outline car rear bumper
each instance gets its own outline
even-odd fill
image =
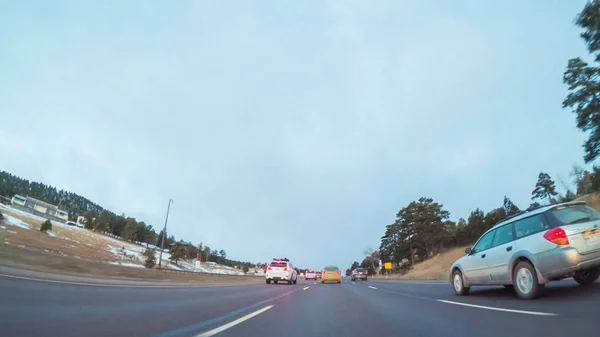
[[[365,274],[361,275],[353,275],[352,278],[355,279],[367,279],[367,275],[363,275]]]
[[[341,278],[322,278],[321,281],[326,282],[341,282]]]
[[[292,276],[291,275],[273,274],[268,274],[265,276],[267,280],[268,279],[275,281],[286,280],[284,281],[291,280]]]
[[[575,248],[569,247],[565,248],[556,248],[542,253],[536,254],[536,266],[542,276],[548,279],[560,277],[579,271],[600,266],[600,250],[584,254],[580,254]]]

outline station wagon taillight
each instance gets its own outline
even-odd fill
[[[549,230],[544,234],[544,238],[551,242],[552,242],[559,245],[568,245],[569,241],[565,231],[561,228],[554,228]]]
[[[366,271],[363,273],[366,275],[369,273]]]

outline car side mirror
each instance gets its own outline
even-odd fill
[[[471,255],[473,251],[472,248],[469,247],[465,249],[465,253],[468,255]]]

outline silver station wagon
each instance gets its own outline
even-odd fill
[[[572,277],[583,286],[592,284],[600,277],[600,213],[595,210],[582,201],[577,201],[541,207],[521,212],[504,219],[481,236],[473,247],[465,250],[466,255],[454,262],[450,269],[449,279],[457,295],[467,295],[472,285],[503,285],[508,288],[513,287],[518,296],[523,299],[533,299],[539,296],[545,285],[551,281]]]

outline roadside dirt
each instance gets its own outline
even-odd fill
[[[3,213],[24,222],[23,226],[27,226],[31,228],[23,228],[5,221],[0,223],[0,265],[17,268],[79,276],[160,281],[223,283],[259,283],[264,282],[263,278],[255,276],[193,273],[182,273],[173,271],[128,267],[110,264],[116,260],[115,255],[106,249],[107,245],[111,245],[117,248],[124,246],[132,246],[133,244],[79,228],[64,226],[53,226],[51,235],[39,231],[42,221],[2,208]],[[164,264],[169,263],[163,260]]]
[[[107,264],[97,261],[63,255],[59,252],[47,252],[41,249],[22,247],[11,245],[0,245],[0,265],[11,267],[69,275],[97,277],[116,279],[142,280],[205,283],[260,283],[264,282],[263,278],[254,276],[228,275],[218,275],[195,273],[182,273],[171,271],[125,267]]]
[[[414,265],[414,267],[405,275],[394,274],[387,276],[379,276],[376,278],[402,279],[411,280],[448,280],[448,271],[453,262],[465,254],[464,251],[466,247],[461,247],[452,249],[445,253],[439,254],[432,258],[423,262]]]

